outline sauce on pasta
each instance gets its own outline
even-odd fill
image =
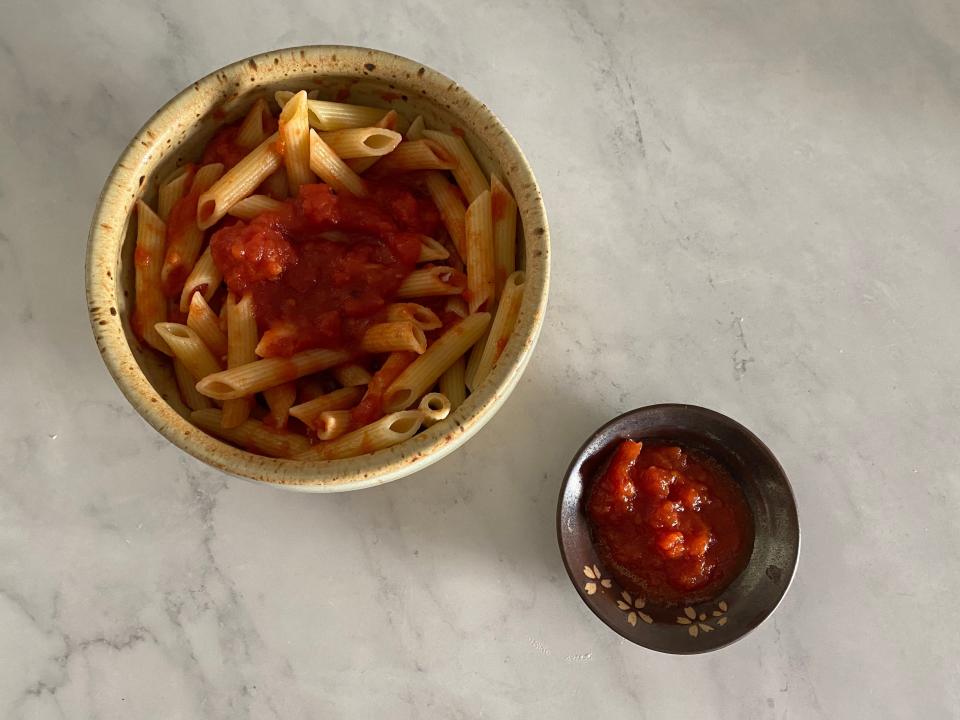
[[[688,604],[714,598],[736,578],[748,562],[753,542],[753,520],[741,489],[725,469],[713,459],[696,451],[654,441],[634,442],[626,439],[616,450],[605,472],[595,481],[586,504],[598,552],[624,587],[651,601],[667,605]]]
[[[415,268],[421,246],[420,235],[434,236],[441,225],[436,207],[410,184],[394,181],[369,182],[367,198],[334,193],[328,185],[316,184],[301,186],[297,199],[285,202],[283,211],[262,214],[247,223],[239,221],[216,232],[211,239],[212,256],[230,290],[239,295],[249,289],[253,295],[258,325],[264,334],[263,356],[288,356],[308,348],[355,349],[367,327],[393,298],[405,277]]]

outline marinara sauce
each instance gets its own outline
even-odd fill
[[[725,469],[713,459],[696,451],[660,442],[625,440],[619,445],[604,473],[595,480],[586,505],[599,554],[624,587],[652,601],[666,605],[688,604],[714,598],[744,569],[753,546],[753,519],[741,489]]]
[[[249,290],[252,294],[258,326],[264,334],[260,349],[265,356],[288,356],[308,348],[355,349],[367,327],[393,298],[405,277],[414,269],[421,249],[421,235],[435,236],[440,226],[439,214],[432,202],[412,185],[400,181],[367,182],[369,196],[362,198],[337,193],[325,184],[302,185],[296,198],[286,202],[283,211],[262,214],[248,222],[239,221],[216,232],[211,239],[212,256],[230,290],[238,296]]]

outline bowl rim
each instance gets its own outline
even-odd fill
[[[565,472],[560,486],[555,520],[558,548],[565,571],[581,600],[600,621],[616,634],[647,651],[671,655],[699,655],[727,648],[749,635],[766,622],[780,606],[793,584],[798,568],[802,542],[802,531],[796,497],[787,474],[774,454],[764,442],[747,427],[730,417],[712,409],[688,403],[658,403],[629,410],[618,415],[605,423],[590,435],[578,448]],[[608,620],[580,586],[579,577],[570,564],[565,545],[562,527],[564,499],[574,469],[583,462],[586,449],[611,427],[631,416],[662,410],[690,411],[715,418],[729,425],[752,441],[768,456],[777,472],[782,479],[790,501],[790,506],[797,520],[796,542],[788,577],[780,595],[759,621],[743,632],[720,644],[708,647],[698,645],[682,650],[673,651],[645,645]],[[578,505],[583,496],[582,492],[578,499]]]
[[[190,84],[156,111],[132,138],[109,173],[95,207],[88,235],[85,268],[86,298],[90,322],[101,357],[118,387],[140,416],[177,447],[213,467],[242,478],[291,489],[314,492],[335,492],[360,489],[396,480],[436,462],[465,443],[496,413],[515,387],[530,358],[543,324],[550,282],[549,228],[542,196],[533,171],[517,142],[489,108],[450,78],[420,62],[381,50],[343,45],[305,45],[259,53],[223,66]],[[165,401],[143,372],[128,342],[118,300],[122,292],[119,263],[135,201],[139,194],[141,169],[177,150],[180,142],[161,146],[162,132],[172,132],[175,119],[179,129],[188,107],[193,122],[192,102],[203,101],[215,107],[215,98],[225,99],[229,81],[236,79],[240,96],[260,85],[283,82],[293,85],[311,75],[378,82],[401,82],[400,72],[422,89],[422,96],[439,106],[445,100],[445,108],[494,156],[516,199],[520,213],[527,284],[516,329],[499,362],[483,384],[450,417],[393,448],[345,460],[304,462],[254,455],[216,439],[193,426]],[[265,69],[258,83],[242,87],[254,67]],[[293,67],[290,79],[278,74],[285,67]],[[181,140],[197,127],[199,120],[184,131]],[[398,74],[387,75],[387,67]]]

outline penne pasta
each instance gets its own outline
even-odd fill
[[[175,378],[180,392],[181,398],[186,406],[191,410],[199,410],[213,407],[214,403],[208,398],[200,394],[195,387],[196,381],[181,361],[175,358],[173,362]]]
[[[290,194],[296,195],[300,186],[314,182],[315,178],[311,170],[310,129],[307,117],[307,96],[305,91],[300,91],[289,100],[280,113],[279,122],[279,136],[283,151],[283,157]]]
[[[305,436],[279,429],[272,428],[257,420],[247,419],[235,427],[225,428],[222,422],[222,411],[214,409],[195,410],[191,415],[192,422],[206,432],[231,442],[248,451],[279,458],[291,458],[309,450],[310,446],[309,440]]]
[[[365,352],[372,353],[384,353],[409,351],[421,354],[425,352],[427,344],[425,334],[419,326],[410,321],[397,321],[371,325],[365,332],[360,343],[360,349]]]
[[[264,332],[259,341],[255,349],[255,354],[259,357],[269,357],[283,355],[277,350],[283,348],[288,341],[295,339],[298,331],[294,325],[287,323],[274,325]]]
[[[466,302],[462,296],[451,296],[446,299],[444,309],[445,312],[453,314],[463,318],[469,315],[469,309]]]
[[[360,426],[368,424],[384,415],[383,404],[383,395],[386,390],[396,379],[417,357],[416,353],[408,352],[394,352],[389,355],[374,375],[367,387],[362,399],[352,411],[355,425]]]
[[[466,389],[464,377],[466,363],[464,357],[460,357],[441,375],[438,384],[440,392],[447,397],[451,405],[451,411],[460,406],[466,400]]]
[[[262,183],[262,187],[267,196],[275,200],[286,200],[289,196],[289,186],[285,169],[282,165]]]
[[[228,212],[229,215],[245,220],[250,220],[261,214],[269,212],[272,213],[280,212],[286,209],[288,205],[282,201],[276,200],[266,195],[258,195],[249,196],[239,201],[232,206]]]
[[[251,107],[240,126],[234,141],[240,148],[252,149],[259,145],[268,135],[268,129],[272,122],[272,118],[267,101],[263,98],[258,98]]]
[[[424,136],[440,145],[454,160],[456,164],[452,171],[454,176],[468,203],[472,203],[482,192],[490,189],[486,178],[464,140],[454,135],[432,130],[424,130]]]
[[[386,412],[394,412],[408,407],[433,386],[444,372],[482,336],[490,322],[490,315],[486,313],[474,313],[450,328],[428,347],[427,351],[406,368],[400,375],[387,389],[383,398],[383,407]]]
[[[491,208],[491,197],[489,191],[484,191],[471,203],[466,212],[466,257],[468,300],[470,311],[474,312],[483,307],[492,308],[495,301],[495,273]]]
[[[334,153],[318,135],[315,131],[310,130],[310,167],[322,180],[339,192],[349,192],[355,196],[362,197],[367,195],[366,185],[362,179]]]
[[[420,429],[422,422],[422,413],[418,410],[393,413],[332,441],[317,444],[297,456],[297,460],[328,460],[341,459],[378,451],[393,446],[410,438]]]
[[[462,258],[465,254],[465,213],[466,209],[459,192],[446,178],[442,172],[431,172],[426,174],[425,179],[426,187],[457,250]]]
[[[423,396],[418,406],[418,408],[423,415],[423,426],[429,427],[436,423],[445,419],[451,411],[451,402],[444,394],[436,392],[431,392]]]
[[[445,264],[462,273],[465,271],[465,266],[459,252],[448,235],[445,239],[444,245],[450,255]]]
[[[417,303],[392,303],[386,307],[386,317],[389,322],[409,321],[418,326],[421,330],[426,331],[434,330],[442,327],[442,322],[433,310]]]
[[[177,359],[182,362],[192,377],[196,380],[211,376],[220,371],[220,364],[194,330],[185,325],[175,323],[163,322],[156,325],[158,331]]]
[[[155,328],[156,324],[167,320],[167,303],[162,286],[161,275],[166,239],[166,228],[162,221],[143,201],[137,200],[137,238],[134,256],[135,276],[135,306],[132,323],[134,331],[150,346],[168,355],[172,352]]]
[[[254,350],[257,343],[257,327],[254,312],[252,296],[247,292],[239,302],[231,292],[224,304],[226,308],[227,332],[227,368],[234,368],[256,361],[256,356]],[[224,428],[232,428],[237,426],[249,417],[253,401],[253,397],[242,397],[224,401],[222,420]]]
[[[382,158],[370,172],[369,175],[378,177],[391,174],[423,170],[452,170],[455,166],[455,162],[442,146],[427,139],[401,142],[390,154]]]
[[[296,384],[291,381],[267,389],[262,393],[270,412],[264,420],[269,427],[285,429],[288,421],[290,408],[296,403]]]
[[[411,123],[406,133],[405,138],[408,140],[418,140],[423,138],[423,132],[425,128],[425,124],[422,116],[418,115]]]
[[[311,127],[321,131],[332,131],[344,129],[371,126],[381,119],[385,111],[383,109],[321,100],[309,99],[307,105],[309,122]],[[275,95],[276,102],[283,108],[295,94],[288,91],[278,91]]]
[[[229,170],[206,191],[200,195],[197,210],[197,224],[201,230],[209,228],[221,219],[235,203],[251,194],[257,187],[281,166],[282,158],[276,147],[279,134],[275,133],[265,140]]]
[[[167,229],[167,244],[161,277],[166,293],[174,298],[182,290],[182,285],[196,263],[203,243],[203,232],[197,222],[197,201],[211,186],[215,185],[223,172],[223,165],[219,163],[203,165],[194,176],[189,192],[175,204],[171,211]]]
[[[428,130],[422,115],[410,123],[395,111],[316,99],[329,90],[275,92],[280,111],[278,119],[266,97],[253,97],[240,123],[223,127],[197,155],[223,162],[176,167],[160,185],[156,212],[139,200],[135,260],[136,302],[130,322],[142,341],[171,356],[179,394],[196,427],[246,450],[271,457],[323,462],[385,450],[448,417],[493,373],[517,323],[525,276],[517,270],[518,204],[500,175],[486,176],[457,128],[454,133]],[[393,175],[416,173],[398,181]]]
[[[466,365],[465,364],[464,378],[467,389],[473,388],[473,379],[479,366],[479,362],[481,357],[489,335],[489,326],[487,331],[483,334],[478,342],[472,347],[470,353],[465,357]]]
[[[495,273],[495,296],[500,297],[507,279],[516,270],[516,237],[517,205],[514,199],[495,173],[491,178],[491,213],[493,224],[493,240]]]
[[[469,387],[473,391],[480,385],[489,373],[501,355],[514,329],[521,304],[525,281],[523,271],[516,271],[510,275],[505,284],[504,291],[499,303],[475,371],[470,379]]]
[[[199,382],[197,388],[203,394],[215,399],[226,400],[243,397],[300,377],[327,369],[347,361],[350,357],[349,352],[320,349],[312,349],[300,352],[288,358],[270,358],[258,360],[213,374]]]
[[[373,156],[375,157],[356,158],[345,161],[356,173],[361,174],[368,169],[379,160],[381,156]],[[399,119],[398,113],[390,109],[373,127],[391,130],[395,130]]]
[[[186,280],[180,296],[179,306],[180,312],[187,312],[193,295],[199,292],[205,300],[210,301],[221,284],[222,275],[219,269],[213,261],[211,249],[209,245],[196,262]]]
[[[352,363],[351,363],[332,368],[331,373],[336,380],[341,386],[346,387],[365,386],[371,381],[371,375],[369,371],[361,365]]]
[[[418,269],[410,273],[402,282],[396,293],[396,297],[401,299],[447,295],[460,295],[466,286],[466,280],[461,273],[447,266],[437,266]]]
[[[350,431],[352,424],[352,414],[350,410],[329,410],[321,412],[313,425],[318,439],[322,441],[333,440],[345,434]]]
[[[420,263],[449,259],[450,253],[441,243],[434,239],[424,235],[421,238],[421,250],[417,262]]]
[[[353,407],[360,401],[364,394],[364,389],[359,386],[356,387],[346,387],[320,396],[309,401],[292,406],[288,413],[309,426],[313,425],[322,412],[336,410],[345,410]]]
[[[175,170],[160,186],[158,193],[158,207],[157,214],[164,222],[168,220],[170,213],[175,205],[187,192],[193,180],[195,169],[191,163]]]
[[[201,294],[195,293],[191,300],[187,321],[187,326],[195,332],[215,357],[220,358],[227,354],[227,339],[219,325],[219,318],[212,310]]]
[[[315,399],[336,389],[336,382],[326,376],[326,372],[319,374],[300,378],[297,382],[297,402],[301,404]]]
[[[320,134],[321,139],[329,146],[334,153],[342,159],[380,157],[392,152],[401,143],[402,137],[399,133],[389,129],[374,127],[367,127],[342,130]]]

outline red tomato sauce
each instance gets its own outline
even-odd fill
[[[222,163],[225,171],[233,167],[251,152],[252,148],[243,148],[235,142],[242,123],[221,127],[205,147],[201,164]],[[278,123],[271,115],[263,114],[263,130],[266,135],[270,135],[278,129]]]
[[[248,289],[252,292],[258,325],[265,336],[265,356],[288,356],[308,348],[356,349],[367,326],[394,297],[404,278],[414,269],[420,252],[420,234],[435,236],[440,226],[440,217],[431,200],[401,181],[368,182],[369,196],[364,199],[334,192],[327,184],[304,185],[281,213],[265,213],[248,222],[239,222],[216,232],[211,239],[212,256],[230,290],[239,295]]]
[[[236,137],[239,131],[239,126],[234,125],[221,128],[210,141],[205,148],[201,164],[222,163],[225,171],[233,167],[249,153],[251,149],[241,147],[236,144]]]
[[[713,459],[701,453],[668,444],[625,440],[617,449],[605,472],[595,481],[586,504],[596,547],[604,561],[625,588],[663,605],[688,604],[716,598],[744,569],[753,546],[753,519],[742,492],[728,472]]]

